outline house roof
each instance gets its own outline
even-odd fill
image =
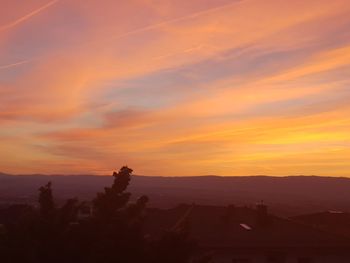
[[[191,236],[197,240],[200,246],[207,247],[223,247],[250,248],[248,247],[271,248],[285,247],[292,248],[313,248],[350,247],[350,239],[342,236],[326,232],[308,225],[296,222],[296,221],[271,215],[267,215],[267,224],[259,224],[259,214],[258,210],[246,207],[232,207],[200,206],[196,205],[191,208],[191,212],[186,217],[190,224]],[[185,215],[191,206],[186,205],[182,205],[175,208],[167,210],[151,209],[148,212],[148,219],[146,223],[146,232],[152,235],[160,235],[164,230],[171,229],[172,226],[176,225],[177,221]]]
[[[291,219],[313,227],[318,228],[331,233],[335,233],[339,235],[350,237],[350,214],[345,212],[337,211],[325,211],[321,212],[309,214],[306,214],[294,217],[291,218]]]

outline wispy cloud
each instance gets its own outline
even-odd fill
[[[31,61],[29,60],[22,60],[24,61],[20,61],[18,62],[5,65],[0,65],[0,70],[13,68],[14,67],[29,63]]]
[[[57,3],[60,0],[53,0],[25,15],[10,23],[2,26],[0,26],[0,32],[3,31],[7,30],[16,26],[26,21],[42,12],[51,6]]]
[[[223,10],[228,9],[240,3],[243,0],[235,0],[230,3],[218,6],[204,10],[197,12],[191,13],[191,14],[166,20],[158,23],[153,24],[143,27],[129,31],[119,35],[113,37],[113,39],[118,39],[133,35],[135,34],[157,29],[170,24],[181,22],[188,20],[193,19],[210,14]]]

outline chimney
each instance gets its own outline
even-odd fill
[[[258,227],[262,227],[267,226],[270,222],[269,216],[268,213],[268,208],[261,200],[261,203],[258,203],[256,206],[256,224]]]

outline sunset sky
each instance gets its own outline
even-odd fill
[[[0,171],[10,173],[70,173],[107,174],[125,164],[133,168],[136,174],[174,176],[218,174],[216,175],[300,175],[350,176],[350,0],[344,0],[236,0],[0,0]]]

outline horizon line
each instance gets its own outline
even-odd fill
[[[308,174],[303,174],[281,175],[270,175],[266,174],[246,175],[190,175],[180,175],[176,176],[170,175],[150,175],[138,174],[133,174],[132,176],[143,177],[147,177],[170,178],[185,178],[208,177],[230,178],[239,177],[239,178],[246,177],[262,177],[279,178],[302,177],[308,177],[331,178],[339,178],[350,179],[350,175],[346,176],[347,175],[341,176],[322,175]],[[47,174],[43,173],[28,173],[22,174],[18,173],[15,174],[3,172],[0,172],[0,176],[57,176],[63,177],[68,176],[78,176],[101,177],[110,177],[113,175],[103,174],[93,174],[89,173],[85,174],[81,173],[74,173],[70,174],[68,173],[64,174],[60,173]]]

